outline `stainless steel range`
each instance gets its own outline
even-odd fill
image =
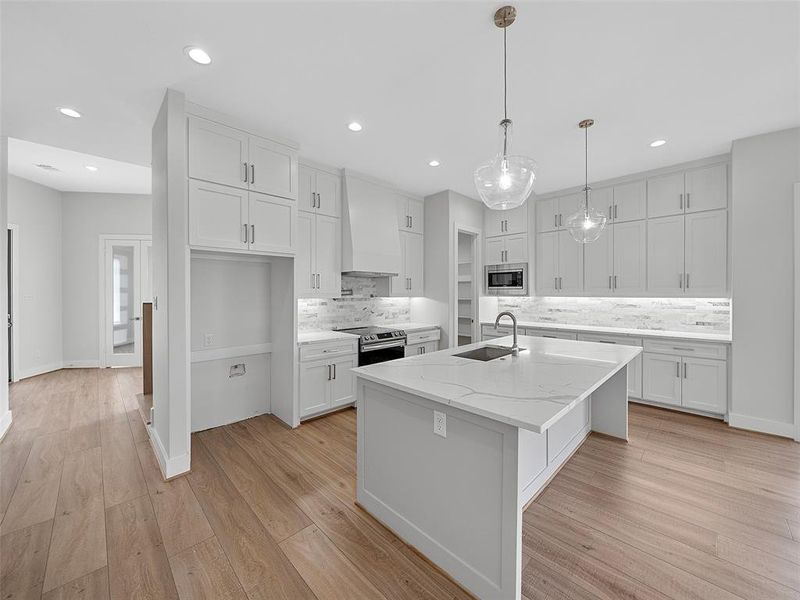
[[[407,337],[405,332],[401,330],[371,326],[363,327],[338,329],[342,332],[359,335],[359,349],[358,362],[359,366],[363,366],[396,359],[404,357]]]

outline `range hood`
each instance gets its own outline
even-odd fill
[[[342,271],[344,275],[367,277],[383,277],[399,275],[401,268],[401,254],[397,215],[398,197],[391,187],[368,177],[345,170],[344,175],[342,213]]]

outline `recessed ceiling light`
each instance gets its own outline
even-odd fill
[[[185,48],[185,51],[190,58],[195,62],[202,65],[207,65],[211,63],[211,57],[202,49],[198,47],[190,46]]]
[[[355,121],[350,123],[347,126],[350,131],[356,132],[360,132],[363,128],[361,124]]]
[[[34,166],[46,171],[55,172],[59,171],[59,169],[49,164],[43,163],[34,164]]]
[[[73,118],[79,118],[83,115],[76,110],[71,108],[65,107],[58,107],[57,109],[62,115]]]
[[[98,171],[98,167],[97,167],[93,165],[85,165],[85,168],[89,171],[94,172]]]
[[[440,164],[441,163],[437,160],[432,160],[427,164],[432,167],[438,167]]]
[[[650,143],[650,147],[654,147],[653,148],[662,146],[666,144],[666,140],[662,139],[659,139],[655,140]]]

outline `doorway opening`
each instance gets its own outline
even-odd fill
[[[479,341],[477,333],[478,329],[478,294],[480,282],[479,267],[479,234],[476,230],[464,229],[457,226],[456,233],[457,237],[456,246],[456,316],[457,346],[467,345]]]
[[[142,367],[143,333],[142,329],[143,303],[149,303],[152,299],[151,273],[152,269],[152,243],[149,236],[102,235],[100,241],[100,350],[101,367]]]
[[[7,308],[8,382],[10,383],[20,380],[15,371],[18,361],[17,356],[18,350],[18,341],[19,325],[18,320],[19,308],[18,294],[19,284],[19,226],[15,224],[7,224]]]

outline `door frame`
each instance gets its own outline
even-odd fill
[[[18,224],[8,223],[7,228],[11,233],[12,237],[11,252],[11,272],[12,292],[11,305],[9,309],[12,325],[12,347],[10,350],[11,362],[11,366],[9,374],[9,380],[13,383],[19,381],[18,371],[19,339],[19,319],[20,315],[19,306],[19,300],[20,278],[19,268],[20,228]]]
[[[794,264],[794,440],[800,443],[800,182],[793,185],[794,231],[793,242]]]
[[[449,338],[451,348],[458,347],[458,266],[459,250],[458,237],[460,232],[472,236],[473,252],[473,284],[472,291],[473,297],[472,302],[473,308],[472,337],[473,343],[480,341],[480,335],[479,294],[483,287],[482,275],[483,271],[482,240],[482,229],[454,222],[452,235],[450,272],[451,280],[450,294],[451,300],[449,304],[450,308],[449,320],[452,334]]]
[[[106,297],[105,294],[107,281],[105,269],[105,246],[107,241],[123,240],[146,241],[152,242],[152,235],[138,234],[100,234],[98,245],[98,267],[99,271],[98,286],[98,333],[99,343],[98,366],[102,368],[107,368],[105,334],[106,318],[107,316],[105,308]]]

